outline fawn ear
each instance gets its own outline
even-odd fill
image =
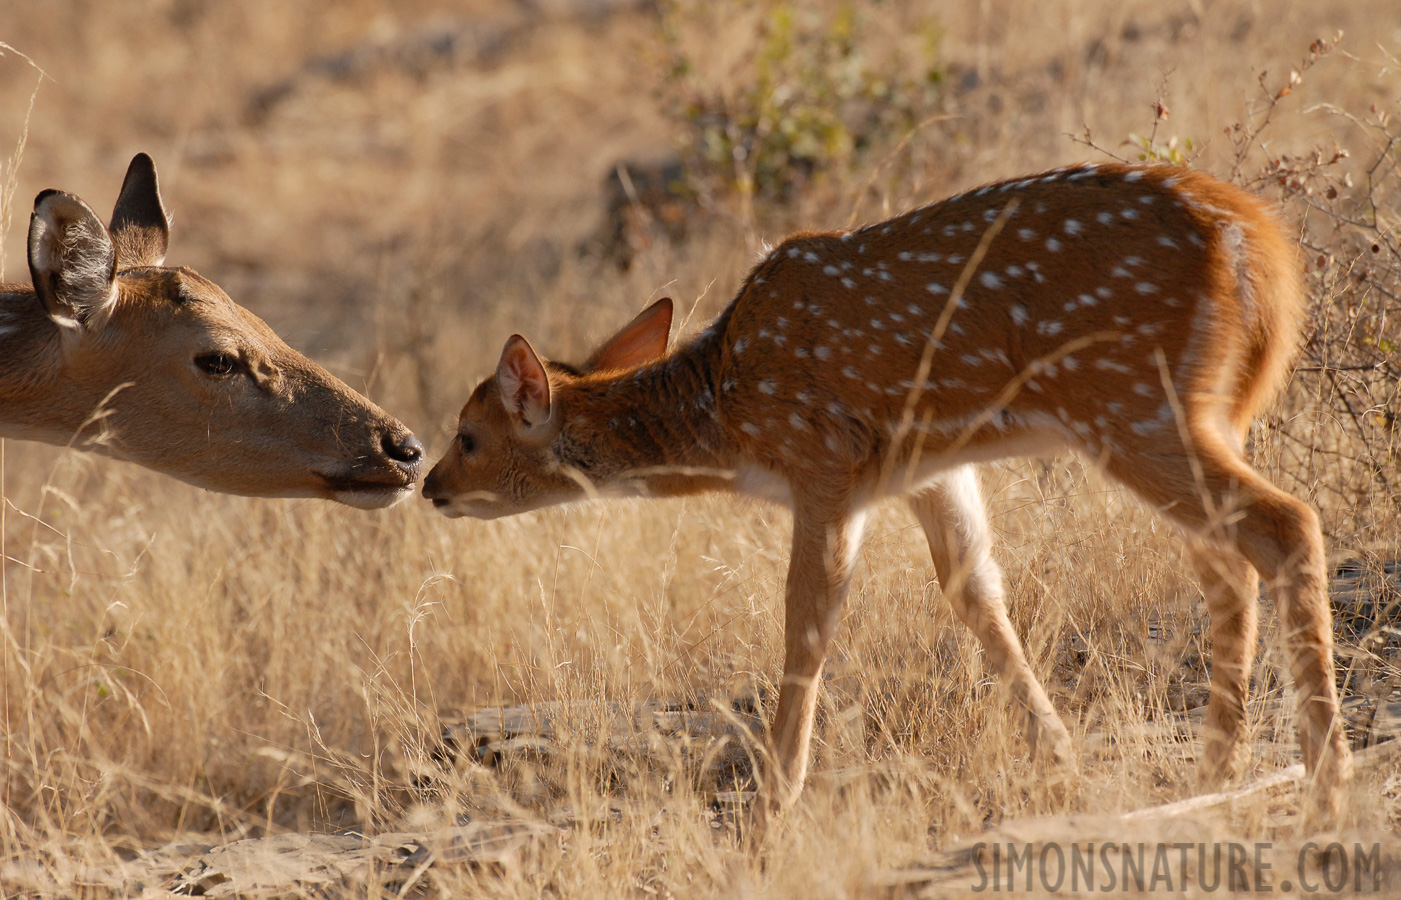
[[[116,251],[108,232],[94,213],[82,200],[68,193],[50,189],[40,193],[36,198],[28,235],[28,261],[34,288],[49,317],[63,328],[80,329],[93,317],[107,312],[115,302],[117,293],[115,283]]]
[[[630,369],[653,361],[665,354],[673,313],[673,301],[669,298],[663,298],[650,306],[638,315],[626,326],[596,350],[584,366],[585,371],[592,372],[605,370]]]
[[[530,428],[547,422],[551,413],[551,391],[547,372],[539,358],[526,339],[515,333],[506,342],[497,370],[498,386],[503,403],[510,414],[517,416]]]
[[[132,160],[123,183],[111,220],[109,230],[117,251],[118,264],[124,268],[142,266],[159,266],[163,263],[168,246],[169,232],[168,218],[160,198],[155,166],[150,156],[140,152]]]

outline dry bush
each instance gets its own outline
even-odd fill
[[[0,862],[31,858],[72,888],[79,863],[108,864],[135,848],[199,834],[233,838],[287,830],[409,829],[501,815],[568,826],[506,871],[435,871],[437,890],[498,896],[703,895],[841,896],[866,892],[874,877],[1008,818],[1076,810],[1117,811],[1190,795],[1195,777],[1182,711],[1200,705],[1208,675],[1199,601],[1171,528],[1074,459],[991,467],[985,478],[1018,633],[1083,745],[1083,779],[1064,796],[1048,793],[977,647],[943,605],[919,533],[902,509],[883,509],[873,524],[832,657],[810,789],[762,863],[736,839],[731,810],[685,769],[597,751],[610,703],[693,697],[751,684],[763,698],[778,670],[788,513],[724,498],[586,506],[489,523],[447,522],[417,503],[372,515],[316,503],[257,501],[203,494],[123,465],[8,441],[3,446],[3,665]],[[1317,313],[1290,392],[1256,434],[1254,452],[1272,478],[1320,507],[1334,553],[1376,565],[1401,555],[1395,482],[1396,337],[1396,47],[1361,40],[1390,7],[1381,0],[1269,6],[1234,0],[1188,5],[1004,1],[939,10],[941,85],[916,112],[874,135],[870,154],[840,157],[784,194],[710,189],[685,239],[640,253],[624,273],[590,249],[604,209],[599,186],[619,160],[667,154],[684,140],[667,105],[665,21],[644,3],[595,14],[586,3],[69,3],[7,9],[8,41],[45,68],[9,214],[19,222],[39,187],[64,186],[104,209],[132,151],[153,151],[176,219],[171,262],[193,265],[416,429],[437,450],[457,408],[514,330],[556,357],[573,358],[661,292],[681,298],[692,330],[724,305],[761,244],[791,228],[862,222],[976,184],[1093,154],[1067,137],[1086,133],[1117,155],[1193,145],[1193,165],[1251,184],[1280,202],[1308,252]],[[510,758],[499,769],[441,757],[442,728],[466,710],[550,701],[577,704],[554,756]],[[784,4],[739,2],[731,31],[679,33],[711,97],[743,97],[762,40],[740,26]],[[1257,772],[1295,755],[1286,666],[1268,634],[1257,684]],[[35,71],[12,54],[0,58],[0,135],[19,137]],[[910,38],[898,3],[863,8],[864,57],[877,60]],[[1375,619],[1356,632],[1370,695],[1396,683],[1396,662]],[[1358,829],[1394,833],[1398,821],[1365,778],[1356,791]],[[1256,839],[1287,832],[1291,818],[1266,810],[1229,825]],[[1348,32],[1339,49],[1301,65],[1313,39]],[[4,237],[11,279],[24,255],[20,228]],[[827,52],[798,44],[799,62]]]

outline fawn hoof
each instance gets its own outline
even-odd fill
[[[1044,768],[1054,770],[1074,771],[1077,767],[1077,757],[1070,734],[1063,724],[1058,721],[1046,723],[1029,731],[1032,736],[1030,751],[1032,759]]]
[[[1347,789],[1351,783],[1353,774],[1353,762],[1350,750],[1345,743],[1338,741],[1326,751],[1307,780],[1301,798],[1301,811],[1305,829],[1309,831],[1335,830],[1341,826],[1347,810]]]
[[[775,797],[773,793],[761,790],[752,799],[743,818],[743,825],[740,830],[740,837],[753,848],[762,848],[770,837],[777,833],[782,824],[787,807]]]
[[[1198,792],[1203,793],[1216,792],[1236,784],[1247,770],[1252,759],[1252,752],[1248,743],[1244,740],[1227,743],[1223,741],[1206,743],[1198,769]]]

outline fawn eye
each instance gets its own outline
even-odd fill
[[[235,374],[241,367],[241,363],[237,356],[229,353],[215,351],[195,356],[194,363],[199,369],[207,374],[217,377],[225,377]]]
[[[469,455],[475,451],[475,442],[471,435],[459,432],[458,439],[461,451],[465,455]]]

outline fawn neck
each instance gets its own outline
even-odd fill
[[[663,359],[628,371],[613,371],[582,377],[566,386],[560,397],[564,426],[555,442],[560,463],[574,468],[600,488],[662,496],[675,496],[729,487],[736,456],[717,419],[715,374],[719,363],[719,349],[714,329]]]

